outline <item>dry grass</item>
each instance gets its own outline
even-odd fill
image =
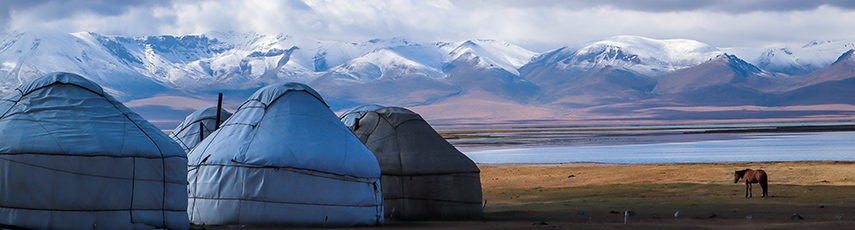
[[[836,229],[846,229],[855,227],[851,219],[855,216],[855,162],[761,162],[755,163],[634,164],[608,164],[578,163],[539,165],[529,164],[481,165],[484,196],[488,201],[487,217],[528,222],[546,221],[553,228],[580,229],[644,228],[651,229],[750,229],[758,228],[783,229],[799,229],[819,227],[832,227]],[[744,199],[744,183],[733,184],[733,171],[747,168],[766,170],[770,178],[769,198],[760,198],[761,190],[758,185],[754,187],[755,198]],[[630,217],[631,225],[623,226],[623,214],[626,209],[637,213]],[[805,219],[789,219],[794,213],[797,213]],[[673,217],[676,211],[681,211],[681,218]],[[844,220],[835,220],[840,215]],[[580,210],[586,214],[579,215]]]
[[[660,184],[683,183],[716,184],[732,184],[734,171],[748,168],[765,170],[769,175],[770,183],[775,184],[806,185],[855,185],[855,162],[834,162],[809,161],[805,162],[705,163],[671,164],[608,164],[586,163],[544,164],[507,164],[481,165],[482,187],[486,190],[501,188],[562,187],[569,187],[591,185],[641,183],[653,183]]]
[[[593,163],[480,165],[484,197],[487,201],[483,220],[471,221],[436,221],[406,222],[387,220],[387,225],[379,227],[363,227],[355,229],[810,229],[814,228],[837,229],[855,229],[855,162],[763,162],[757,163],[633,164],[599,164]],[[755,198],[744,199],[744,184],[733,184],[732,171],[746,168],[764,169],[770,176],[770,198],[760,198],[761,189],[755,185]],[[625,226],[623,211],[632,211],[636,214],[629,217],[630,223]],[[797,212],[803,219],[790,219]],[[224,227],[207,227],[207,229],[229,229]],[[681,214],[679,218],[673,216],[678,210]]]

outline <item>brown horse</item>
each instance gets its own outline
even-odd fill
[[[768,182],[767,175],[765,171],[761,170],[757,170],[745,169],[746,170],[735,171],[734,176],[734,183],[737,183],[740,179],[744,179],[746,186],[746,198],[750,198],[753,196],[752,192],[752,188],[751,183],[759,183],[763,190],[762,197],[767,197]]]

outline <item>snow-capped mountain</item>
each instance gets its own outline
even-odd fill
[[[852,104],[852,95],[855,95],[855,49],[851,49],[839,57],[835,62],[828,66],[817,70],[799,78],[793,86],[786,92],[779,96],[780,104],[805,105],[819,104],[819,102],[830,104],[834,103],[845,104]]]
[[[461,87],[468,92],[485,91],[503,98],[522,103],[528,102],[540,92],[540,87],[522,78],[517,70],[534,56],[533,52],[524,49],[507,43],[493,40],[470,40],[458,45],[445,58],[443,64],[443,70],[448,76],[447,81]]]
[[[418,53],[423,55],[425,59],[431,59],[430,56],[439,56],[439,53],[432,49],[426,49],[418,47],[405,47],[381,48],[357,57],[335,67],[329,69],[329,73],[340,76],[344,79],[366,82],[374,81],[384,79],[393,79],[408,75],[420,75],[428,78],[437,79],[441,79],[446,76],[435,66],[435,62],[425,62],[425,60],[412,60],[402,55]]]
[[[722,48],[723,51],[733,54],[766,71],[781,73],[792,75],[804,75],[827,66],[834,62],[841,54],[851,49],[855,49],[855,39],[847,39],[849,40],[823,41],[812,41],[803,46],[799,47],[781,46],[762,49],[746,48],[742,47],[736,48]]]
[[[256,88],[267,83],[282,81],[310,82],[323,75],[332,74],[342,79],[348,79],[362,82],[378,80],[385,75],[390,78],[400,75],[423,75],[436,80],[447,77],[442,71],[444,63],[457,59],[462,55],[469,57],[484,55],[479,65],[500,66],[513,73],[535,53],[516,46],[496,41],[476,40],[458,43],[441,42],[426,44],[412,44],[401,38],[387,39],[375,39],[365,42],[322,41],[281,35],[242,34],[229,32],[200,35],[131,37],[110,36],[84,32],[71,34],[43,32],[22,32],[5,37],[0,44],[3,76],[9,78],[26,78],[54,71],[69,71],[85,75],[112,89],[126,84],[122,82],[109,83],[108,79],[138,78],[170,89],[193,90],[243,89]],[[2,91],[8,91],[25,79],[14,81],[6,78]],[[108,77],[115,75],[123,77]]]
[[[659,78],[657,86],[653,91],[654,94],[661,95],[659,99],[694,105],[742,105],[749,104],[753,105],[766,104],[768,99],[765,95],[769,95],[783,88],[786,78],[766,72],[730,54],[722,54],[711,60],[696,66],[677,71]]]
[[[671,94],[702,89],[707,87],[711,87],[724,85],[740,87],[762,91],[768,91],[775,87],[776,83],[773,83],[777,78],[771,74],[760,69],[744,61],[733,55],[726,54],[722,54],[709,61],[693,67],[688,68],[660,77],[653,93],[662,94]]]
[[[415,44],[400,40],[389,42],[379,39],[368,41],[373,44],[386,44],[366,53],[353,52],[362,55],[353,58],[337,66],[329,68],[309,84],[317,88],[322,95],[331,99],[333,108],[345,108],[367,103],[390,104],[406,106],[420,105],[434,103],[448,97],[459,95],[469,91],[483,89],[507,98],[529,97],[536,91],[532,91],[536,86],[521,79],[516,69],[533,56],[532,52],[504,42],[489,40],[473,40],[457,43],[440,42],[425,44]],[[469,71],[461,78],[464,69]],[[496,69],[506,73],[495,73]]]
[[[441,80],[447,76],[438,67],[441,55],[434,49],[424,48],[419,45],[408,45],[404,47],[394,47],[378,49],[331,68],[320,76],[309,83],[313,87],[320,92],[330,106],[334,108],[345,108],[357,106],[368,102],[380,104],[409,105],[416,105],[435,101],[450,96],[458,94],[462,89]],[[406,57],[421,57],[412,59]]]
[[[535,57],[532,63],[538,63],[545,66],[554,65],[559,69],[584,71],[609,67],[622,69],[646,76],[657,76],[703,63],[722,53],[721,51],[714,47],[694,40],[680,39],[659,40],[635,36],[617,36],[605,40],[597,41],[577,46],[566,46]]]
[[[0,90],[7,92],[14,89],[22,83],[49,72],[62,71],[80,73],[99,83],[111,86],[106,89],[112,94],[119,96],[136,95],[143,97],[149,96],[166,89],[158,80],[145,75],[137,71],[132,65],[128,65],[124,57],[113,53],[96,40],[88,39],[85,33],[67,34],[61,33],[32,32],[10,34],[0,42]]]
[[[217,92],[227,92],[229,103],[238,104],[249,94],[264,85],[288,81],[306,83],[316,89],[335,111],[367,103],[439,109],[444,120],[453,121],[455,116],[470,116],[502,113],[509,119],[524,113],[504,113],[510,109],[537,110],[540,117],[517,118],[539,120],[559,119],[569,109],[634,104],[632,108],[640,108],[664,101],[682,105],[734,105],[759,101],[740,97],[763,97],[763,103],[780,104],[784,95],[808,97],[803,103],[823,103],[812,99],[808,93],[791,93],[832,82],[844,82],[850,80],[850,56],[840,56],[852,47],[855,40],[815,42],[800,48],[781,47],[768,49],[718,48],[694,40],[678,39],[659,40],[634,36],[622,36],[565,47],[538,54],[507,42],[480,39],[457,42],[412,43],[403,38],[377,39],[366,41],[324,41],[287,35],[269,35],[250,33],[218,32],[198,35],[129,37],[84,33],[19,32],[0,38],[0,91],[8,92],[27,80],[49,72],[61,71],[78,73],[100,84],[113,95],[159,120],[181,119],[189,109],[207,106],[194,104],[208,99]],[[707,97],[702,94],[734,89],[728,97]],[[691,100],[690,93],[705,100]],[[834,102],[846,104],[848,99],[838,99]],[[463,120],[476,121],[480,118],[469,117]],[[456,110],[455,106],[468,108]]]
[[[451,63],[456,61],[469,62],[474,62],[477,67],[487,68],[492,67],[498,67],[515,75],[519,76],[519,68],[529,62],[536,53],[508,43],[494,40],[469,40],[460,44],[445,57],[444,62]]]
[[[284,60],[295,54],[296,47],[285,43],[286,37],[255,35],[215,34],[211,36],[191,35],[178,37],[170,36],[155,36],[134,38],[117,36],[106,36],[93,33],[81,33],[67,34],[38,32],[14,33],[1,42],[0,59],[3,63],[2,74],[7,80],[2,82],[4,91],[10,90],[27,79],[49,72],[59,71],[74,72],[91,78],[116,94],[121,98],[130,99],[145,97],[168,89],[243,88],[257,87],[257,85],[246,85],[261,78],[270,77],[269,72],[285,70],[285,74],[274,74],[274,80],[278,81],[301,72],[309,72],[299,58],[292,60]],[[9,81],[11,77],[17,81]],[[303,80],[297,78],[288,80]]]
[[[835,62],[828,66],[813,72],[801,78],[798,83],[797,87],[809,86],[826,82],[840,81],[855,78],[855,47],[842,54]]]

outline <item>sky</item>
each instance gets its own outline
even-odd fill
[[[125,1],[103,0],[0,0],[0,37],[18,31],[46,30],[60,32],[88,31],[108,35],[138,36],[199,34],[216,31],[252,32],[262,34],[279,34],[323,40],[348,41],[366,41],[371,39],[400,37],[412,42],[461,41],[472,39],[494,39],[508,42],[536,52],[541,52],[621,35],[633,35],[659,39],[692,39],[718,47],[741,47],[762,48],[785,45],[798,47],[815,40],[855,39],[855,1],[843,0],[731,0],[709,1],[681,0],[440,0],[150,0]]]

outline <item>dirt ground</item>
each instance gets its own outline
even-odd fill
[[[486,201],[483,219],[466,221],[430,221],[410,222],[387,220],[386,226],[353,228],[358,229],[806,229],[817,228],[840,229],[855,229],[855,162],[809,162],[710,163],[672,164],[601,164],[593,163],[480,165],[483,194]],[[769,197],[761,198],[762,191],[759,186],[754,186],[752,199],[745,199],[745,183],[733,184],[733,172],[747,168],[765,170],[769,176]],[[206,229],[229,229],[225,227],[206,226]],[[627,210],[632,214],[625,216]]]

